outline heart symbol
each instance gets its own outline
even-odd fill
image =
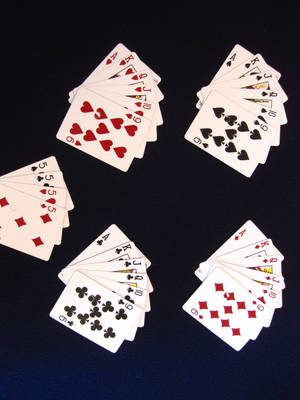
[[[126,114],[127,118],[130,119],[132,118],[132,114]]]
[[[249,160],[249,158],[247,152],[245,150],[241,150],[241,151],[238,156],[238,159],[241,160]]]
[[[223,136],[214,136],[213,138],[216,145],[219,147],[222,145],[225,139]]]
[[[144,116],[143,111],[138,110],[138,111],[135,112],[137,115]]]
[[[128,69],[125,74],[126,75],[131,74],[135,71],[131,68],[128,68]]]
[[[56,200],[53,198],[51,198],[47,200],[45,201],[51,204],[56,204]]]
[[[221,107],[216,107],[218,108],[213,108],[213,111],[216,117],[219,118],[224,115],[225,109]]]
[[[112,61],[113,60],[109,59],[106,61],[106,64],[110,64]]]
[[[212,130],[209,128],[202,128],[204,129],[200,129],[202,136],[206,139],[207,139],[211,136]]]
[[[229,142],[226,146],[225,151],[228,152],[236,152],[236,148],[233,142]]]
[[[234,115],[230,115],[228,116],[227,116],[223,119],[231,126],[233,126],[237,119],[238,118]]]
[[[39,191],[43,194],[46,194],[46,189],[43,189]]]
[[[99,142],[104,150],[107,151],[111,150],[110,149],[113,144],[114,143],[110,140],[104,140]]]
[[[97,119],[106,119],[107,117],[106,113],[105,112],[102,108],[97,108],[96,112],[99,114],[96,114],[95,112],[94,117]]]
[[[109,131],[105,124],[104,123],[100,123],[99,122],[98,127],[96,130],[97,133],[100,134],[105,134],[109,133]]]
[[[137,102],[134,104],[138,107],[141,107],[141,102]]]
[[[136,80],[138,80],[138,75],[134,75],[131,79]]]
[[[91,105],[88,101],[84,101],[82,107],[81,106],[81,111],[85,113],[90,112],[94,111],[93,110],[92,106]]]
[[[70,133],[76,135],[76,134],[80,134],[84,132],[82,131],[80,126],[78,125],[80,124],[74,123],[73,124],[71,130],[70,128]]]
[[[247,125],[243,120],[239,125],[238,129],[237,127],[238,131],[242,132],[249,131],[249,129]]]
[[[92,141],[96,140],[96,138],[94,134],[91,130],[87,130],[85,135],[83,137],[84,140],[87,141]]]
[[[120,129],[122,125],[124,122],[122,118],[114,118],[110,120],[112,123],[115,129]]]
[[[251,133],[250,138],[254,140],[261,139],[261,136],[258,130],[256,129],[254,129],[254,130],[249,133]]]
[[[127,150],[125,147],[117,147],[115,148],[114,149],[114,150],[116,154],[119,158],[124,158],[124,156]]]
[[[125,65],[126,63],[126,62],[123,58],[123,61],[122,59],[119,65]]]
[[[228,138],[232,140],[232,139],[236,137],[236,133],[237,133],[235,129],[225,129],[226,134]]]
[[[137,92],[141,92],[143,90],[141,89],[143,88],[139,87],[135,89]]]
[[[136,131],[138,130],[136,129],[138,129],[136,125],[127,125],[129,126],[125,126],[125,130],[126,130],[129,136],[134,136]]]
[[[81,146],[81,142],[77,140],[75,143],[76,146]]]

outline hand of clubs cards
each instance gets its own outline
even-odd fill
[[[255,340],[263,327],[269,327],[274,313],[276,309],[282,307],[282,291],[285,287],[281,269],[281,263],[284,257],[273,244],[271,239],[267,238],[251,221],[247,221],[244,225],[233,234],[218,250],[205,261],[200,263],[194,274],[202,281],[201,285],[187,301],[183,306],[184,310],[233,348],[238,351],[250,340]]]
[[[287,123],[284,103],[288,100],[286,95],[279,83],[280,73],[268,65],[260,54],[254,55],[238,44],[232,50],[209,85],[201,88],[197,94],[199,100],[196,106],[199,111],[186,133],[184,138],[247,177],[251,176],[258,164],[265,164],[271,146],[278,146],[280,142],[280,126]]]
[[[67,285],[50,313],[52,318],[99,345],[112,352],[116,352],[124,340],[133,340],[139,327],[144,326],[146,312],[150,311],[150,299],[149,294],[154,290],[147,274],[147,268],[152,264],[116,225],[112,225],[105,231],[65,268],[59,274],[59,278]]]
[[[63,228],[69,227],[68,211],[74,209],[74,205],[55,157],[51,156],[10,173],[0,176],[0,243],[12,248],[44,260],[49,260],[54,246],[61,244]]]
[[[159,103],[164,97],[157,85],[161,80],[159,76],[142,62],[136,53],[132,52],[122,44],[118,44],[104,59],[82,84],[69,93],[69,101],[71,105],[61,125],[57,134],[58,139],[110,165],[123,171],[128,170],[134,158],[143,158],[147,142],[153,142],[157,140],[157,127],[163,123]]]

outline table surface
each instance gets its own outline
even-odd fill
[[[69,5],[15,8],[5,20],[2,85],[4,85],[2,109],[1,175],[51,155],[56,156],[75,205],[70,214],[70,227],[64,230],[62,244],[54,249],[50,261],[45,262],[5,247],[0,247],[2,307],[0,399],[22,399],[154,399],[218,399],[275,399],[299,397],[299,286],[299,109],[297,97],[299,93],[299,32],[291,11],[284,16],[279,11],[273,16],[261,8],[251,16],[241,9],[239,17],[231,19],[221,13],[202,14],[177,10],[169,14],[154,8],[149,13],[140,11],[138,4],[128,4],[132,13],[123,14],[121,8],[106,14],[99,3],[94,6],[86,4],[79,8]],[[57,140],[56,133],[68,109],[68,91],[80,84],[113,47],[120,41],[134,52],[163,79],[159,86],[165,97],[160,106],[165,124],[158,128],[158,142],[148,144],[143,160],[134,160],[128,172],[124,173]],[[196,114],[196,92],[210,81],[229,52],[237,42],[253,53],[260,53],[269,64],[281,72],[281,84],[289,97],[286,108],[289,123],[281,129],[281,145],[271,149],[266,164],[258,166],[250,180],[186,141],[184,134]],[[146,316],[145,326],[137,331],[135,342],[125,342],[115,355],[57,324],[48,314],[64,287],[56,274],[112,223],[117,224],[152,261],[149,276],[155,289],[151,296],[152,310]],[[186,314],[181,307],[200,284],[193,272],[198,263],[208,257],[240,226],[250,218],[274,243],[284,255],[283,272],[286,282],[282,308],[276,311],[270,328],[263,329],[257,340],[246,345],[242,351],[236,352]]]

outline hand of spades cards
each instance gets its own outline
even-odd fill
[[[280,127],[287,122],[284,105],[288,98],[279,83],[280,73],[269,66],[260,54],[254,55],[238,44],[232,50],[209,85],[202,88],[197,94],[198,98],[197,107],[199,111],[185,135],[186,139],[200,148],[247,177],[251,176],[258,164],[265,163],[271,146],[278,146],[280,142]]]
[[[62,240],[62,235],[63,229],[69,226],[68,212],[74,208],[74,205],[55,157],[52,156],[34,163],[4,175],[0,176],[0,218],[1,222],[0,233],[0,243],[12,248],[44,260],[49,260],[50,256],[55,245],[59,245]]]
[[[263,327],[269,327],[276,309],[282,307],[282,292],[285,287],[281,266],[283,256],[270,240],[256,226],[252,221],[247,221],[216,251],[205,261],[201,262],[195,272],[196,276],[203,282],[200,286],[184,305],[183,309],[238,352],[250,340],[255,340]]]
[[[157,141],[157,126],[163,124],[159,103],[164,98],[157,85],[161,81],[159,77],[139,59],[137,55],[119,43],[112,51],[99,65],[81,85],[69,93],[69,100],[71,105],[57,134],[57,138],[94,157],[123,171],[128,170],[134,158],[143,158],[147,141]]]
[[[132,341],[135,337],[138,328],[144,326],[146,312],[150,311],[150,294],[153,288],[147,273],[147,268],[152,264],[136,246],[114,223],[100,235],[93,242],[59,273],[59,278],[67,285],[49,315],[62,324],[110,351],[116,352],[124,340]]]

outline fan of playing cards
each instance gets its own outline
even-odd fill
[[[156,74],[140,60],[136,53],[130,51],[122,44],[118,44],[81,85],[70,92],[69,97],[70,107],[57,134],[57,138],[94,157],[123,171],[128,170],[134,158],[143,158],[147,142],[153,142],[157,140],[157,126],[163,123],[159,102],[164,98],[158,87],[161,78]]]
[[[49,260],[54,246],[61,244],[63,228],[68,227],[69,225],[68,211],[74,208],[74,205],[64,181],[63,175],[59,168],[56,158],[52,156],[24,167],[0,177],[0,243],[7,246],[44,260]]]
[[[195,118],[185,134],[186,139],[200,148],[247,177],[251,176],[258,164],[265,164],[271,146],[280,146],[280,126],[287,123],[284,104],[287,100],[287,96],[278,82],[281,73],[268,66],[260,54],[254,55],[239,45],[236,45],[230,53],[209,85],[201,88],[197,95],[199,100],[196,106],[199,110]]]
[[[183,306],[184,310],[233,348],[238,351],[250,340],[255,340],[264,326],[269,328],[275,309],[282,307],[282,291],[285,287],[281,269],[281,263],[284,257],[273,244],[271,239],[267,238],[251,221],[248,221],[235,233],[212,255],[205,261],[200,263],[194,274],[203,282]]]
[[[62,324],[110,351],[116,352],[124,340],[133,340],[139,327],[144,327],[145,313],[150,311],[150,303],[149,294],[154,291],[146,270],[152,264],[116,225],[112,225],[104,232],[67,266],[59,274],[59,278],[67,285],[49,315]]]

